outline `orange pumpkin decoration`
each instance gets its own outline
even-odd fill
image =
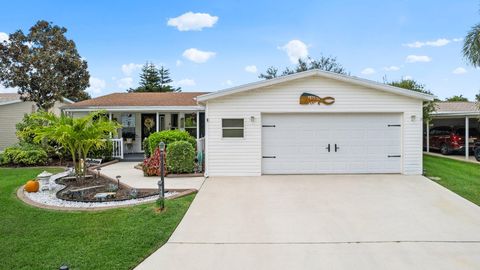
[[[24,189],[25,191],[30,192],[37,192],[39,189],[39,182],[35,180],[30,180],[25,184]]]

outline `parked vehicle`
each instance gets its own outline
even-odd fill
[[[454,153],[460,153],[465,151],[465,127],[459,127],[439,126],[431,129],[429,134],[430,140],[430,148],[432,149],[439,150],[442,154],[446,155]],[[473,151],[475,142],[478,139],[480,139],[480,132],[475,128],[469,128],[469,152]]]
[[[474,149],[474,155],[476,159],[476,160],[480,162],[480,139],[478,139],[474,145],[473,151]]]

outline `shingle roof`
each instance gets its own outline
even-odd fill
[[[20,101],[20,95],[16,93],[0,93],[0,105],[7,104],[16,101]]]
[[[166,93],[150,92],[139,92],[135,93],[114,93],[64,106],[62,108],[73,108],[96,107],[128,106],[196,106],[197,102],[195,98],[200,95],[206,94],[208,92],[170,92]]]
[[[474,102],[438,102],[437,104],[437,108],[436,112],[438,113],[447,112],[480,112],[480,110],[478,106],[478,103]]]

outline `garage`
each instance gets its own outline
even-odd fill
[[[262,114],[262,174],[285,174],[370,173],[401,173],[401,114],[384,114]]]
[[[433,96],[418,92],[346,75],[319,70],[311,70],[238,86],[196,97],[199,104],[205,106],[206,127],[205,146],[205,175],[210,176],[256,176],[272,174],[390,174],[421,175],[423,171],[422,133],[423,119],[423,102],[433,100]]]

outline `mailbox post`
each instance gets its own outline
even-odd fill
[[[163,210],[164,208],[164,195],[165,195],[164,191],[165,187],[164,182],[164,158],[165,144],[164,142],[160,142],[159,144],[160,154],[160,180],[158,181],[159,195],[159,201],[160,209]]]

